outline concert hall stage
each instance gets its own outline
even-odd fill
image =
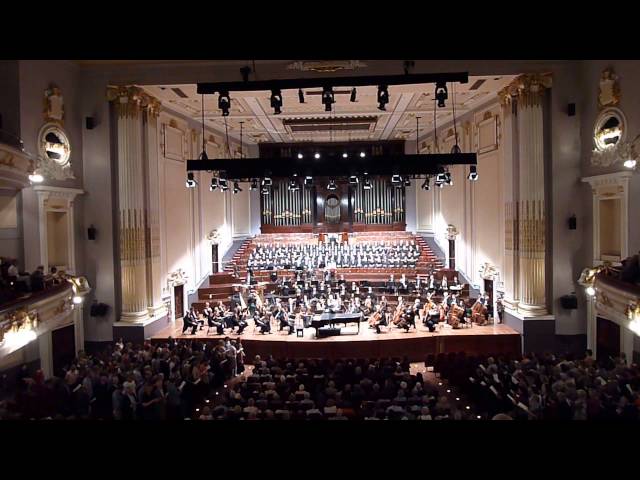
[[[521,354],[521,334],[504,324],[471,327],[458,329],[444,328],[437,332],[431,333],[425,327],[419,326],[417,331],[413,329],[406,333],[398,329],[378,334],[365,323],[360,326],[360,334],[355,326],[343,327],[341,335],[315,339],[315,329],[305,328],[303,337],[297,337],[296,333],[289,335],[284,331],[279,332],[274,328],[272,334],[255,333],[252,322],[242,335],[230,334],[230,338],[241,338],[247,357],[247,362],[251,361],[256,354],[263,356],[270,354],[277,358],[354,358],[399,357],[408,356],[410,361],[419,362],[424,361],[427,355],[463,351],[469,354],[511,353]],[[178,339],[194,339],[217,343],[225,335],[206,334],[207,328],[200,330],[194,335],[182,335],[182,322],[178,321],[175,326],[168,327],[151,337],[151,342],[158,343],[165,341],[170,337]]]

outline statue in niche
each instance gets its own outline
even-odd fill
[[[58,87],[52,85],[49,89],[45,90],[45,120],[50,121],[54,121],[62,124],[64,119],[64,103],[61,91]]]
[[[600,109],[605,107],[618,105],[620,101],[620,92],[618,80],[619,78],[614,72],[612,68],[608,68],[603,70],[599,84],[598,104]]]

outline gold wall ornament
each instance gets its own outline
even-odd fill
[[[64,123],[64,100],[60,88],[53,84],[51,84],[49,88],[44,91],[44,120],[47,122],[54,122],[59,124],[62,126]]]
[[[141,88],[134,86],[108,86],[106,94],[107,100],[115,105],[119,116],[126,117],[135,117],[144,109],[148,115],[155,117],[159,115],[161,104],[159,100],[145,92]]]
[[[599,109],[602,109],[606,107],[615,106],[619,104],[621,95],[619,83],[619,77],[615,73],[612,67],[608,67],[602,71],[601,77],[599,81],[598,104]]]
[[[497,93],[501,102],[505,106],[511,104],[514,100],[523,105],[536,105],[540,103],[546,89],[551,88],[552,82],[551,74],[547,73],[537,74],[524,74],[519,76]]]

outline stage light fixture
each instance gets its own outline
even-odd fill
[[[302,90],[303,89],[299,89],[298,94],[299,99],[299,103],[305,103],[304,98],[304,94]]]
[[[315,159],[320,159],[320,153],[315,153],[314,156]]]
[[[348,154],[346,152],[342,154],[343,159],[344,158],[348,158]]]
[[[386,111],[385,105],[389,103],[389,98],[388,87],[385,85],[380,85],[378,88],[377,98],[378,104],[378,109],[382,111]]]
[[[355,175],[353,175],[349,177],[349,183],[353,185],[357,185],[359,182],[358,177]]]
[[[304,185],[307,187],[309,187],[313,185],[313,177],[309,176],[306,176],[304,180]]]
[[[218,108],[223,111],[222,112],[222,116],[227,116],[229,115],[230,103],[230,99],[229,92],[227,91],[222,91],[224,92],[219,92],[218,103]]]
[[[446,82],[437,82],[436,86],[435,97],[437,101],[437,106],[441,108],[445,106],[445,102],[448,98],[448,91],[447,87]]]
[[[363,189],[367,190],[371,190],[372,189],[372,185],[369,178],[367,173],[365,172],[364,174]]]
[[[218,179],[214,177],[211,180],[211,182],[209,190],[213,192],[214,191],[218,188]]]
[[[467,178],[471,181],[476,181],[478,178],[477,168],[475,165],[471,165],[470,167],[470,171]]]
[[[269,177],[265,177],[262,181],[262,186],[271,187],[272,185],[272,179]]]
[[[455,144],[451,149],[451,154],[459,154],[461,153],[461,149],[458,144]]]
[[[295,191],[299,190],[299,185],[297,179],[298,175],[294,173],[292,176],[292,177],[289,182],[289,186],[288,187],[290,191]]]
[[[258,188],[258,184],[257,179],[252,179],[250,187],[250,190],[254,190]]]
[[[407,187],[411,186],[411,181],[409,177],[406,177],[404,180],[404,186]]]
[[[331,191],[335,191],[337,188],[337,186],[334,180],[332,178],[329,182],[328,186],[327,184],[327,189]]]
[[[394,174],[393,176],[392,174],[391,182],[394,184],[399,184],[402,182],[402,178],[400,175]]]
[[[194,176],[193,172],[188,172],[187,176],[186,185],[187,188],[195,188],[197,184],[197,182],[194,178]]]
[[[274,110],[274,114],[277,115],[281,113],[281,108],[283,104],[282,95],[280,89],[274,89],[271,91],[270,104],[271,106]]]
[[[29,181],[32,183],[41,183],[45,180],[44,179],[43,175],[34,172],[28,176]]]
[[[365,152],[363,151],[361,152],[360,153],[360,157],[363,158],[366,156]]]
[[[298,159],[303,159],[303,155],[302,153],[298,153],[297,156]]]
[[[353,88],[352,88],[350,96],[350,102],[356,102],[357,91],[355,87]]]
[[[226,179],[220,178],[219,181],[219,185],[221,192],[226,192],[228,189],[228,180]]]
[[[233,189],[233,193],[236,194],[242,191],[242,190],[239,185],[237,181],[235,181],[234,184]]]
[[[447,171],[444,175],[445,175],[445,179],[444,183],[449,186],[452,186],[453,184],[451,173]]]
[[[263,186],[261,190],[261,194],[264,195],[269,195],[269,188],[265,186]]]
[[[332,104],[335,103],[333,88],[329,86],[324,86],[326,87],[323,87],[322,99],[322,103],[325,107],[325,111],[330,112],[332,109]]]
[[[628,159],[623,163],[624,167],[625,167],[629,169],[633,169],[636,167],[637,161],[634,159]]]
[[[423,183],[421,187],[423,189],[428,191],[429,189],[430,191],[430,186],[429,177],[427,177]]]

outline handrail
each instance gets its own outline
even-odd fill
[[[73,287],[71,283],[65,281],[60,284],[49,287],[44,290],[28,294],[28,296],[15,299],[0,305],[0,316],[10,311],[15,310],[23,306],[37,302],[51,296],[53,296]]]

